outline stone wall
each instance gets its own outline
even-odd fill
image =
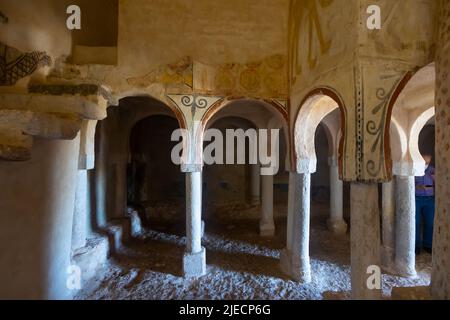
[[[78,164],[78,158],[79,138],[70,141],[36,139],[32,154],[32,159],[25,162],[14,162],[0,161],[0,179],[2,186],[0,197],[0,250],[1,254],[0,265],[0,299],[63,299],[70,298],[71,294],[66,286],[67,272],[70,262],[72,222]]]
[[[450,71],[450,1],[442,1],[442,9],[440,13],[440,19],[438,45],[438,51],[436,61],[436,189],[437,193],[436,202],[436,211],[434,231],[432,285],[432,294],[434,298],[445,299],[450,299],[450,191],[450,79],[449,75]]]

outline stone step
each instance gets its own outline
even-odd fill
[[[421,286],[417,287],[395,287],[392,289],[391,298],[393,300],[431,300],[431,290],[429,286]]]
[[[80,248],[75,251],[72,257],[72,264],[78,266],[81,271],[81,281],[82,285],[88,282],[107,261],[109,253],[109,242],[107,236],[97,234],[92,237],[87,239],[85,247]]]

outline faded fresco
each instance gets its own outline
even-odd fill
[[[282,55],[272,55],[261,60],[245,63],[227,63],[215,65],[202,63],[197,61],[193,61],[191,57],[186,57],[175,63],[160,66],[140,77],[131,77],[127,79],[128,84],[135,87],[144,89],[156,84],[163,85],[167,93],[187,93],[194,92],[199,94],[229,96],[243,96],[257,98],[287,98],[287,88],[286,73],[287,57]]]
[[[319,75],[331,69],[336,68],[338,64],[346,63],[356,46],[356,31],[354,27],[354,18],[356,11],[356,2],[353,0],[349,1],[331,0],[292,0],[290,6],[289,37],[290,56],[291,60],[290,66],[291,82],[294,87],[299,85],[303,86]]]
[[[409,0],[396,1],[388,0],[379,0],[375,1],[367,0],[362,0],[361,8],[366,8],[370,5],[375,4],[381,7],[381,30],[369,30],[366,28],[361,28],[359,37],[359,41],[361,45],[361,55],[370,57],[385,58],[390,58],[410,64],[425,65],[432,61],[435,54],[435,15],[437,8],[438,1],[434,0],[425,0],[421,1]],[[364,9],[361,12],[361,19],[364,27],[367,14]]]
[[[389,148],[386,144],[389,129],[388,120],[390,109],[403,85],[402,81],[408,74],[429,63],[434,53],[434,22],[435,4],[433,0],[417,1],[413,0],[399,1],[381,0],[377,1],[355,0],[350,1],[334,0],[292,0],[289,25],[290,46],[291,116],[291,125],[301,103],[310,91],[316,88],[332,88],[341,99],[345,109],[345,132],[343,136],[343,153],[341,157],[341,177],[348,181],[384,182],[391,179],[392,174]],[[369,16],[367,12],[368,5],[378,4],[381,10],[381,30],[369,30],[366,23]],[[417,16],[422,16],[423,23],[417,25]]]

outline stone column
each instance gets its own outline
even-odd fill
[[[262,195],[261,213],[260,228],[260,236],[274,236],[275,232],[275,228],[273,214],[273,175],[261,175]]]
[[[74,214],[73,218],[72,235],[72,253],[86,245],[87,233],[87,185],[88,181],[87,174],[87,170],[78,170],[77,177],[75,197]]]
[[[110,193],[108,179],[109,181],[108,172],[108,137],[107,122],[105,120],[99,122],[98,126],[97,147],[98,150],[96,154],[95,161],[95,217],[94,222],[95,226],[101,228],[107,225],[108,212],[112,207],[108,200],[107,194]]]
[[[394,188],[395,184],[393,179],[392,181],[382,184],[382,266],[384,270],[392,274],[396,272],[395,269],[395,190]]]
[[[369,299],[381,299],[381,289],[369,285],[376,285],[376,280],[381,284],[381,271],[378,278],[372,279],[374,270],[371,268],[377,268],[380,272],[380,221],[378,203],[378,185],[375,183],[368,184],[358,183],[351,183],[351,275],[352,299],[364,300]]]
[[[113,218],[123,218],[125,214],[127,206],[127,165],[126,161],[119,161],[114,164],[114,188],[115,192],[114,203],[115,201],[114,209],[114,213]]]
[[[69,275],[67,271],[71,263],[70,257],[73,214],[78,166],[79,144],[79,138],[71,140],[48,140],[35,138],[30,160],[21,162],[0,161],[0,180],[3,186],[0,199],[0,299],[70,299],[73,293],[66,286]]]
[[[406,277],[412,277],[416,276],[415,263],[415,181],[414,176],[396,176],[396,191],[395,195],[396,201],[395,232],[396,236],[395,243],[395,264],[397,273],[401,276]]]
[[[347,230],[347,225],[343,218],[343,182],[339,178],[339,169],[338,164],[335,157],[329,158],[330,174],[330,217],[327,222],[328,229],[336,234],[345,234]]]
[[[202,218],[201,223],[201,237],[203,240],[203,238],[205,234],[205,222]],[[203,176],[201,173],[201,185],[200,183],[201,187],[200,194],[202,197],[203,193]],[[201,199],[201,203],[202,205],[202,201]]]
[[[202,179],[200,170],[196,172],[187,172],[186,175],[186,250],[183,261],[183,268],[185,277],[198,277],[206,274],[206,257],[205,248],[201,246],[201,236],[202,222],[201,218],[202,204],[201,183]]]
[[[250,181],[251,185],[250,192],[250,198],[251,205],[259,205],[260,203],[260,190],[261,188],[260,183],[261,185],[260,178],[260,166],[257,164],[253,165],[249,165],[251,166],[251,174]]]
[[[450,299],[450,147],[450,75],[450,1],[441,1],[440,18],[440,29],[437,43],[436,72],[436,141],[436,204],[433,243],[433,264],[431,283],[431,291],[434,299]]]
[[[307,283],[311,281],[310,261],[309,254],[310,220],[310,187],[311,177],[310,173],[305,173],[299,174],[295,172],[290,172],[289,183],[288,225],[287,228],[287,247],[281,253],[280,261],[282,270],[296,281],[303,283]]]

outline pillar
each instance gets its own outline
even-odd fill
[[[273,214],[273,175],[261,175],[262,197],[261,211],[260,230],[260,236],[274,236],[275,232],[275,228]]]
[[[67,270],[70,265],[71,237],[79,152],[79,138],[72,140],[48,140],[35,138],[30,161],[14,162],[0,161],[0,180],[3,186],[0,199],[0,299],[71,299],[72,293],[66,286],[68,275]]]
[[[87,212],[87,189],[88,183],[87,170],[78,170],[77,176],[75,197],[75,201],[73,217],[72,236],[72,253],[78,249],[83,247],[86,245],[87,233],[87,225],[88,221]]]
[[[202,218],[201,223],[201,237],[203,240],[203,238],[205,234],[205,222]],[[203,195],[203,176],[201,173],[201,188],[200,195]]]
[[[401,276],[406,277],[412,277],[416,276],[415,263],[415,180],[414,176],[396,176],[396,190],[395,195],[396,201],[395,232],[396,236],[395,241],[395,264],[397,273]]]
[[[108,181],[108,141],[107,120],[103,120],[98,123],[96,138],[97,151],[95,159],[95,206],[95,216],[94,223],[96,227],[105,227],[107,223],[107,212],[111,210],[112,206],[108,199],[107,194],[110,193]]]
[[[395,188],[394,190],[395,183],[393,179],[392,181],[388,182],[382,184],[382,254],[382,266],[384,270],[392,274],[396,273],[395,268]]]
[[[253,164],[255,165],[250,165],[251,169],[251,174],[250,181],[251,185],[250,190],[250,199],[251,205],[259,205],[260,203],[260,188],[261,190],[260,181],[260,166],[257,164]]]
[[[332,157],[329,162],[330,170],[330,217],[327,222],[328,229],[337,235],[345,234],[347,231],[347,225],[343,218],[343,182],[339,178],[339,169],[337,161]]]
[[[373,270],[380,269],[380,224],[378,202],[378,185],[375,183],[368,184],[358,183],[351,183],[351,276],[352,298],[358,300],[381,299],[381,286],[378,288],[376,284],[377,279],[381,285],[381,271],[378,278],[371,278],[373,275]],[[375,280],[375,287],[372,286]]]
[[[310,173],[305,173],[299,174],[295,172],[290,172],[289,179],[289,192],[287,236],[287,247],[281,253],[281,270],[296,281],[303,283],[307,283],[311,281],[311,276],[309,252],[310,222],[310,189],[311,177]]]
[[[183,260],[183,269],[185,277],[198,277],[206,274],[206,255],[205,248],[201,246],[201,236],[202,222],[201,218],[202,204],[201,183],[202,179],[200,170],[196,172],[187,172],[186,175],[186,251]]]
[[[114,196],[114,211],[113,218],[123,218],[125,214],[127,206],[127,165],[126,161],[119,161],[114,164],[114,179],[113,181],[114,185],[113,187],[115,191]]]
[[[441,26],[436,44],[437,48],[436,67],[436,93],[435,102],[436,110],[436,204],[433,243],[433,255],[431,285],[431,291],[433,299],[450,299],[450,146],[450,76],[450,5],[450,1],[441,1],[439,26]]]

